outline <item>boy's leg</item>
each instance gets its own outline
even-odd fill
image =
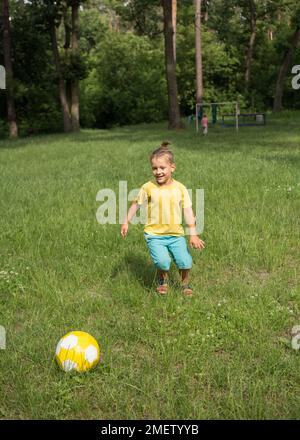
[[[168,271],[164,271],[160,269],[157,270],[158,278],[159,279],[164,281],[167,282],[168,278]]]
[[[181,281],[184,294],[188,296],[192,295],[192,289],[188,286],[190,270],[192,266],[192,258],[189,252],[186,241],[185,237],[172,237],[172,240],[169,241],[169,247],[168,245],[169,250],[172,255],[179,270],[181,277]]]
[[[165,243],[164,237],[151,236],[146,234],[145,237],[146,241],[150,254],[152,260],[158,272],[158,282],[159,284],[157,288],[157,292],[162,294],[167,292],[168,285],[167,287],[168,272],[170,267],[171,259],[169,254],[168,249]]]
[[[181,275],[181,281],[182,285],[183,293],[185,296],[191,296],[193,295],[193,291],[191,287],[189,285],[189,279],[190,269],[180,269],[179,272]]]
[[[157,272],[158,276],[158,284],[156,289],[157,293],[164,294],[166,294],[168,289],[168,271],[163,271],[159,269],[158,270]]]
[[[185,237],[181,236],[172,236],[168,241],[168,249],[172,256],[179,270],[190,270],[192,266],[192,258],[188,249]]]
[[[189,281],[189,279],[190,269],[179,269],[179,272],[181,276],[181,281],[183,286],[188,285]]]

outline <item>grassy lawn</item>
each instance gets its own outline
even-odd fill
[[[300,323],[299,267],[300,157],[299,115],[281,118],[270,118],[267,127],[243,127],[238,136],[233,129],[212,128],[207,138],[197,135],[191,127],[178,132],[169,132],[163,124],[119,128],[111,130],[85,130],[77,135],[52,135],[0,142],[1,235],[0,240],[0,323],[7,331],[7,348],[0,351],[0,419],[229,419],[300,418],[300,353],[291,348],[291,328]],[[165,139],[172,141],[177,169],[174,177],[191,189],[205,188],[204,252],[192,251],[194,263],[191,280],[195,293],[192,298],[184,298],[176,286],[179,277],[173,264],[171,275],[174,282],[166,299],[155,295],[155,274],[144,242],[142,225],[132,225],[125,240],[120,237],[120,225],[98,225],[95,215],[100,204],[95,198],[100,188],[111,188],[118,194],[119,181],[126,180],[130,191],[151,178],[148,156]],[[103,359],[96,369],[86,374],[66,374],[59,370],[54,360],[56,344],[63,335],[72,330],[88,331],[99,341]]]

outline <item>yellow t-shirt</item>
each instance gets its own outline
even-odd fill
[[[188,192],[185,186],[179,182],[173,179],[171,185],[161,186],[154,182],[150,181],[143,185],[139,192],[137,197],[135,200],[142,208],[146,208],[146,222],[144,232],[153,235],[169,235],[180,236],[184,235],[184,230],[182,224],[182,209],[193,206]]]

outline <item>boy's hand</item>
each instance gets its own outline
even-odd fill
[[[127,234],[128,230],[128,223],[126,223],[122,225],[121,228],[121,234],[123,238],[125,238]]]
[[[193,248],[202,250],[200,249],[202,249],[206,246],[205,245],[204,241],[200,239],[197,235],[194,235],[190,236],[190,246]]]

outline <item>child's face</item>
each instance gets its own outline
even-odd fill
[[[171,164],[167,157],[165,156],[161,156],[159,157],[155,157],[151,160],[152,170],[152,171],[157,183],[160,185],[163,185],[171,183],[172,179],[172,172],[176,169],[175,164]]]

